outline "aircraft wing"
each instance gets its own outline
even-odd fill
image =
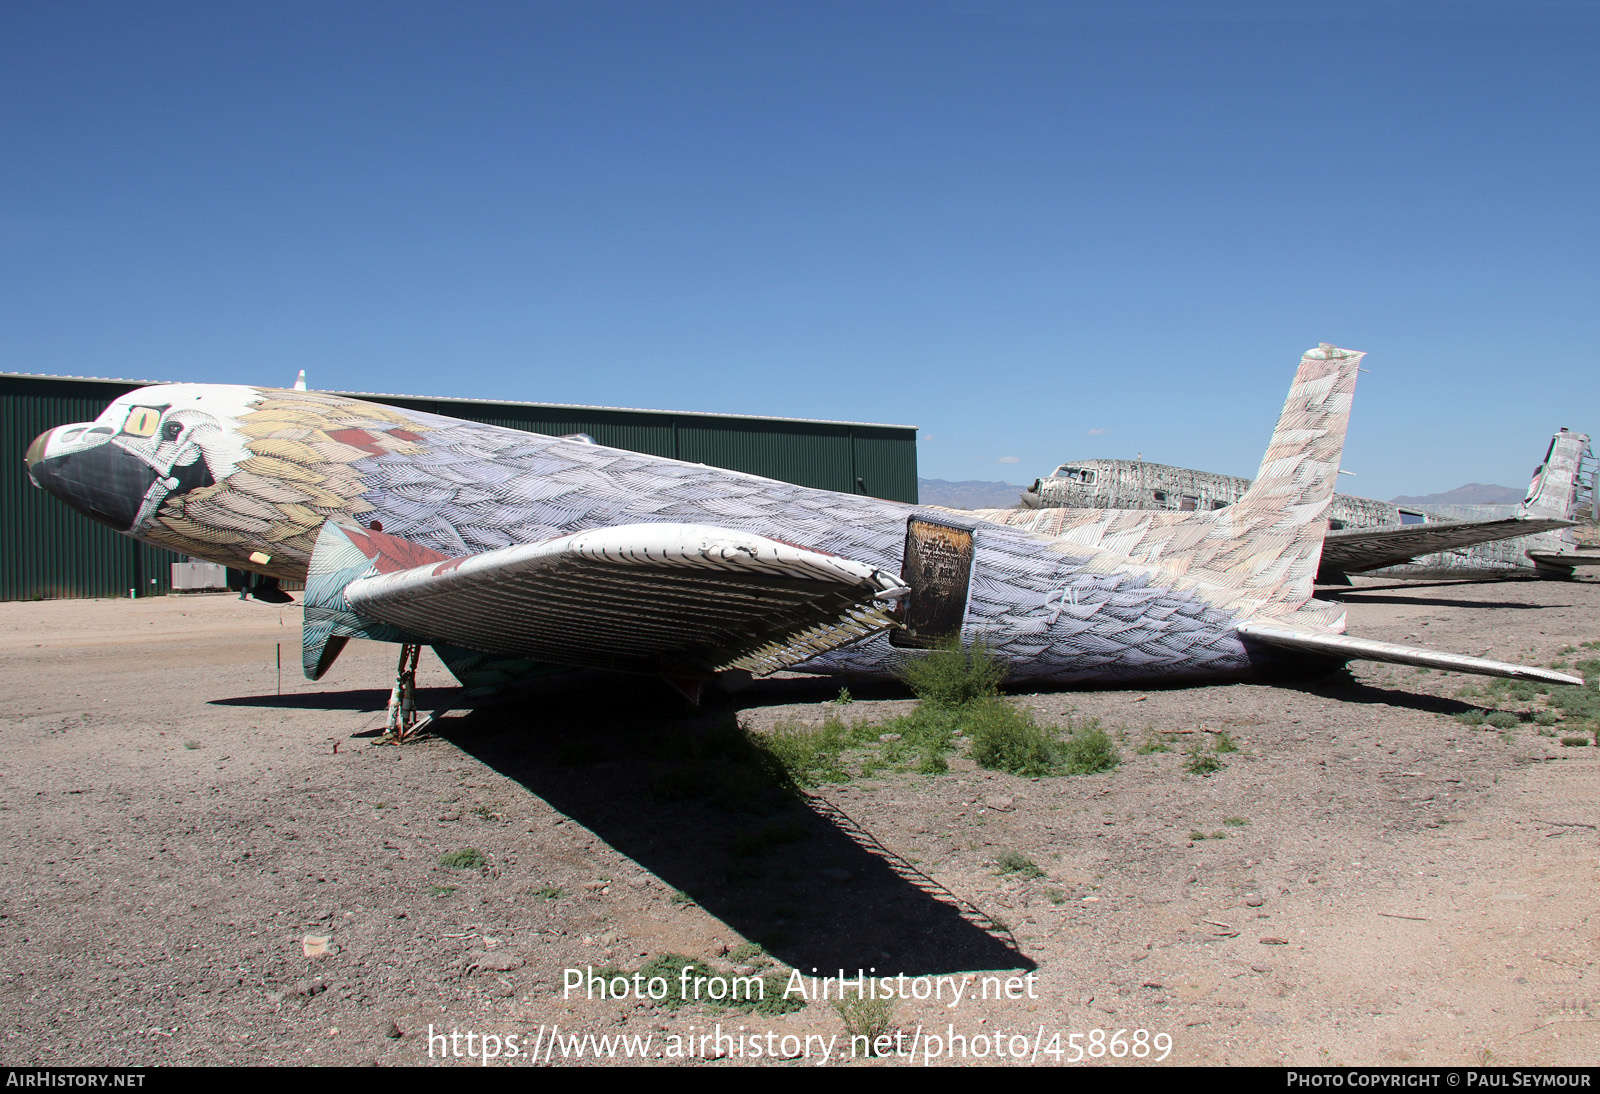
[[[888,603],[908,591],[896,577],[863,563],[738,531],[702,525],[660,523],[612,526],[451,559],[380,532],[330,521],[320,536],[307,584],[307,664],[327,664],[319,646],[312,658],[313,618],[354,618],[339,634],[362,634],[373,623],[393,628],[408,639],[568,665],[680,674],[740,668],[763,674],[785,668],[889,626]]]
[[[1513,518],[1493,520],[1427,523],[1383,528],[1329,531],[1324,541],[1319,571],[1319,580],[1338,574],[1361,572],[1404,563],[1423,555],[1571,526],[1573,522],[1554,519]]]
[[[1549,683],[1584,686],[1584,678],[1546,669],[1355,637],[1350,635],[1314,632],[1273,621],[1246,621],[1238,625],[1237,633],[1248,642],[1344,661],[1369,660],[1518,679],[1539,680]]]

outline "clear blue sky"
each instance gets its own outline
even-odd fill
[[[1349,0],[1336,4],[1028,0],[562,3],[52,3],[9,3],[0,14],[0,371],[287,385],[301,367],[319,387],[918,424],[923,476],[1029,481],[1067,457],[1132,456],[1248,475],[1255,469],[1300,352],[1321,340],[1369,351],[1345,462],[1347,491],[1385,497],[1484,481],[1520,486],[1558,425],[1600,434],[1594,355],[1600,335],[1600,4],[1589,0]]]

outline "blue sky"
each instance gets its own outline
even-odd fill
[[[1320,340],[1369,351],[1345,459],[1347,491],[1383,497],[1485,481],[1521,486],[1558,425],[1600,434],[1596,379],[1600,165],[1600,4],[1589,0],[1349,0],[1343,3],[986,0],[702,3],[89,3],[9,4],[0,18],[0,371],[286,385],[301,367],[319,387],[904,423],[919,425],[925,477],[1030,481],[1066,458],[1134,456],[1243,475],[1255,469],[1300,353]]]

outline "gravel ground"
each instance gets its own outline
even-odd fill
[[[356,642],[321,683],[298,674],[299,609],[202,597],[0,604],[0,670],[10,702],[0,721],[0,1064],[454,1063],[440,1033],[488,1035],[559,1061],[569,1034],[650,1036],[649,1057],[791,1055],[795,1064],[851,1058],[844,1019],[827,1001],[778,1014],[566,994],[567,969],[635,969],[666,953],[770,975],[904,974],[945,998],[901,1002],[882,1020],[925,1052],[935,1031],[960,1063],[1051,1063],[1106,1044],[1170,1042],[1169,1063],[1592,1064],[1600,1055],[1597,890],[1600,753],[1536,731],[1465,725],[1454,716],[1496,701],[1459,692],[1478,679],[1370,664],[1315,681],[1013,695],[1047,724],[1096,717],[1119,738],[1122,764],[1104,775],[1030,779],[981,770],[959,755],[942,776],[887,770],[799,795],[753,774],[733,720],[759,732],[780,721],[885,720],[914,705],[891,688],[860,688],[841,706],[836,681],[770,679],[694,710],[656,683],[592,673],[550,682],[473,708],[430,654],[424,654],[422,706],[445,711],[431,736],[399,748],[356,735],[380,725],[396,648]],[[1546,664],[1566,647],[1600,638],[1600,581],[1402,584],[1365,580],[1344,595],[1354,634]],[[1205,777],[1187,771],[1198,747],[1224,765]],[[740,1042],[687,1042],[719,1029]],[[1213,752],[1223,730],[1239,751]]]

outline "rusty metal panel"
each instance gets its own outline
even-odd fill
[[[911,590],[905,601],[902,626],[891,632],[891,641],[895,646],[926,649],[960,635],[966,617],[974,558],[973,530],[918,517],[908,518],[902,578]]]

